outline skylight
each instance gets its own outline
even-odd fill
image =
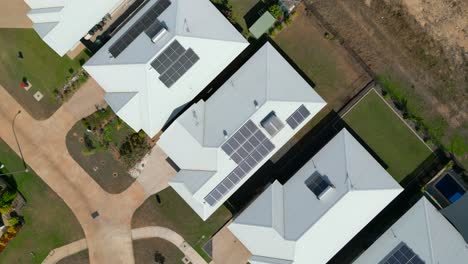
[[[271,111],[260,123],[261,125],[272,137],[276,135],[284,126],[284,125],[281,121],[276,115],[274,111]]]
[[[310,177],[306,179],[305,183],[308,188],[316,195],[318,199],[321,199],[332,187],[330,183],[318,172],[316,170]]]

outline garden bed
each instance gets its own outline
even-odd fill
[[[137,133],[113,113],[109,106],[104,109],[100,109],[93,114],[78,122],[74,126],[67,134],[67,147],[71,155],[81,166],[99,184],[107,191],[111,193],[118,193],[129,187],[134,180],[128,172],[136,164],[148,153],[154,144],[148,136],[143,132]]]

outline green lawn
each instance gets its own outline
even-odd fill
[[[35,118],[43,119],[49,116],[59,107],[60,103],[56,98],[53,91],[61,88],[69,77],[80,69],[82,64],[88,59],[88,55],[84,51],[73,60],[66,56],[60,57],[37,35],[33,29],[0,29],[0,84],[6,88]],[[32,83],[32,88],[27,92],[19,86],[24,77]],[[44,97],[39,103],[33,98],[33,94],[37,91],[44,93]],[[18,54],[21,50],[24,58],[20,59]]]
[[[399,182],[416,169],[424,160],[430,156],[431,152],[388,106],[377,93],[374,89],[369,94],[360,101],[354,108],[343,117],[348,124],[388,166],[388,172]]]
[[[167,188],[158,194],[161,200],[161,204],[159,204],[154,196],[148,199],[135,213],[133,219],[132,228],[134,228],[151,225],[158,225],[167,227],[182,235],[189,244],[206,259],[210,259],[202,249],[202,247],[210,238],[232,218],[230,211],[226,207],[222,206],[206,221],[202,220],[172,188]]]
[[[16,263],[20,264],[41,263],[51,250],[69,243],[84,237],[83,232],[77,220],[70,210],[66,205],[34,172],[17,174],[14,177],[19,191],[25,197],[27,204],[22,214],[25,220],[25,224],[16,237],[8,244],[6,250],[0,254],[0,263]],[[0,139],[0,160],[6,167],[10,171],[20,171],[23,167],[21,159]]]

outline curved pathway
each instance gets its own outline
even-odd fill
[[[75,123],[94,112],[97,105],[104,104],[104,91],[90,78],[76,93],[71,99],[67,102],[49,119],[42,121],[35,120],[12,98],[4,88],[0,86],[0,137],[14,150],[18,153],[18,148],[11,128],[12,120],[19,109],[23,112],[15,120],[15,130],[26,162],[64,201],[73,212],[82,226],[89,251],[91,263],[121,263],[130,264],[134,263],[131,228],[131,221],[134,211],[152,194],[150,189],[145,191],[139,181],[135,181],[128,189],[119,194],[112,195],[103,190],[81,167],[69,154],[65,142],[66,135]],[[100,214],[95,220],[90,215],[96,211]]]
[[[191,263],[196,264],[204,264],[208,263],[183,239],[183,237],[168,228],[156,226],[149,226],[147,227],[137,228],[132,230],[131,235],[133,240],[145,239],[150,238],[161,238],[166,240],[173,244],[189,259]],[[52,250],[42,264],[54,264],[67,257],[80,252],[87,249],[86,239],[82,239],[59,248]]]

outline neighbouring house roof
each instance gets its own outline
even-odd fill
[[[423,197],[390,228],[367,249],[354,263],[382,263],[378,261],[386,260],[393,251],[401,245],[405,245],[421,260],[427,264],[450,263],[466,263],[468,256],[468,247],[462,236],[458,232],[442,214],[424,197]],[[405,264],[410,262],[404,262]]]
[[[267,31],[272,27],[276,20],[267,10],[249,29],[249,30],[253,35],[255,38],[259,38]]]
[[[125,0],[102,0],[98,1],[88,0],[23,0],[31,7],[31,11],[27,14],[33,23],[33,27],[42,39],[58,54],[62,56],[72,49],[87,33],[94,25],[101,21],[104,16],[117,8]]]
[[[157,134],[164,125],[182,108],[198,94],[239,54],[247,47],[248,43],[219,11],[207,0],[150,0],[141,11],[89,60],[84,67],[91,75],[106,91],[106,100],[117,114],[121,118],[135,130],[143,130],[151,137]],[[160,4],[164,4],[159,16],[152,16],[156,23],[156,27],[148,26],[156,30],[156,34],[144,32],[130,39],[129,44],[117,54],[113,49],[120,44],[122,39],[128,38],[139,24],[155,6]],[[190,66],[185,67],[184,63],[178,64],[184,56],[178,57],[177,52],[171,52],[175,43],[179,51],[192,53],[192,58],[196,57]],[[186,70],[175,82],[167,83],[166,77],[182,70]],[[155,64],[168,54],[167,58],[159,69]],[[171,58],[173,54],[180,59]]]
[[[239,215],[229,227],[234,234],[253,254],[252,261],[256,263],[274,264],[283,263],[306,264],[311,263],[326,263],[403,190],[401,187],[385,170],[347,130],[343,129],[282,186],[277,180],[263,192],[252,204]],[[317,180],[318,185],[311,185],[311,179]],[[317,189],[313,188],[319,186],[323,181],[323,186]]]
[[[262,165],[317,113],[327,104],[280,54],[271,44],[267,43],[262,47],[243,65],[207,100],[198,101],[187,110],[162,134],[158,144],[177,165],[181,170],[170,184],[202,218],[206,219]],[[290,126],[287,120],[299,110],[310,113],[303,120]],[[246,146],[239,147],[239,143],[233,144],[234,153],[244,155],[244,159],[237,160],[226,147],[238,139],[240,143],[249,140]],[[222,196],[215,195],[215,202],[210,197],[217,188],[222,188]],[[243,175],[235,179],[234,183],[226,179],[235,173]],[[228,185],[229,190],[223,189],[224,184]],[[246,161],[250,162],[248,167],[244,167]],[[263,144],[260,149],[254,149]],[[243,167],[241,172],[238,167]]]
[[[455,202],[445,208],[441,210],[442,214],[452,223],[461,234],[464,237],[465,241],[468,241],[468,195],[466,192],[462,197]]]

